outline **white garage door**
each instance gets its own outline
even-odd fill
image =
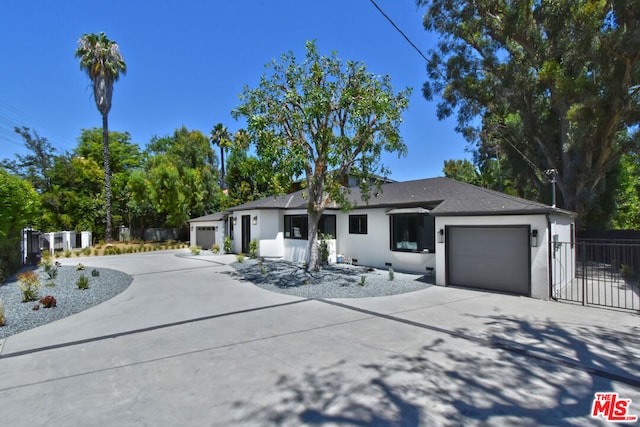
[[[486,289],[525,295],[530,295],[530,261],[529,226],[488,226],[484,227],[468,226],[448,226],[446,230],[446,240],[447,284]]]
[[[196,229],[196,245],[197,245],[204,249],[210,249],[213,244],[215,244],[215,237],[216,227],[212,226],[198,226]]]

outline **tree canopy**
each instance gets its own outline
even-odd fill
[[[542,172],[548,169],[557,169],[561,207],[578,212],[580,220],[592,208],[604,190],[606,176],[635,141],[633,134],[640,120],[640,2],[629,0],[553,0],[510,2],[495,0],[466,1],[462,0],[418,0],[418,5],[426,7],[424,27],[441,35],[439,45],[429,53],[428,79],[423,88],[424,96],[430,100],[442,96],[437,112],[440,119],[457,114],[458,129],[485,156],[500,157],[520,193],[528,187],[534,187],[539,196],[543,196],[548,185]]]
[[[389,76],[378,77],[367,71],[365,63],[353,61],[344,62],[334,53],[328,56],[319,53],[314,42],[307,42],[305,59],[299,63],[291,51],[267,65],[269,72],[263,76],[257,89],[246,87],[241,95],[241,103],[233,112],[235,118],[246,118],[248,135],[260,158],[273,166],[274,175],[270,184],[274,192],[286,192],[293,178],[304,177],[308,196],[310,270],[319,268],[317,245],[317,227],[323,211],[333,201],[347,206],[346,190],[342,187],[342,179],[348,175],[359,178],[365,199],[369,193],[370,182],[374,175],[383,175],[388,172],[380,160],[383,152],[406,154],[406,147],[399,134],[402,113],[408,106],[409,89],[394,93]]]

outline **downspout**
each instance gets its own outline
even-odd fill
[[[553,260],[552,253],[553,255],[552,248],[552,225],[549,212],[545,216],[547,223],[548,239],[548,263],[549,267],[548,269],[549,291],[549,299],[557,300],[553,296]]]

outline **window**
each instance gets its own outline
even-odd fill
[[[308,240],[308,215],[284,215],[284,237],[291,239],[299,239]],[[336,215],[322,215],[318,227],[318,232],[333,236],[330,238],[335,238],[336,234]]]
[[[336,215],[322,215],[322,216],[319,222],[318,232],[322,234],[329,235],[331,236],[331,239],[335,239],[336,235]]]
[[[292,239],[301,239],[305,240],[308,239],[308,219],[307,215],[284,215],[284,237]]]
[[[367,234],[367,215],[349,215],[349,234]]]
[[[435,252],[435,221],[433,217],[423,214],[399,214],[390,216],[391,240],[391,251],[419,252],[426,251],[431,252]]]

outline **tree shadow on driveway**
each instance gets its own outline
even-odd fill
[[[427,344],[413,350],[389,355],[389,351],[382,351],[371,360],[344,359],[325,367],[308,366],[302,373],[281,376],[273,388],[275,404],[260,406],[248,401],[236,401],[235,408],[239,411],[237,421],[260,424],[300,425],[439,426],[537,426],[542,425],[565,426],[604,425],[606,420],[589,417],[595,392],[617,391],[621,398],[632,399],[630,414],[640,414],[640,361],[636,352],[640,345],[640,335],[636,329],[617,331],[602,327],[568,327],[549,321],[533,323],[501,316],[484,317],[491,328],[476,340],[460,338],[471,334],[465,329],[452,330],[450,335],[425,331]]]

